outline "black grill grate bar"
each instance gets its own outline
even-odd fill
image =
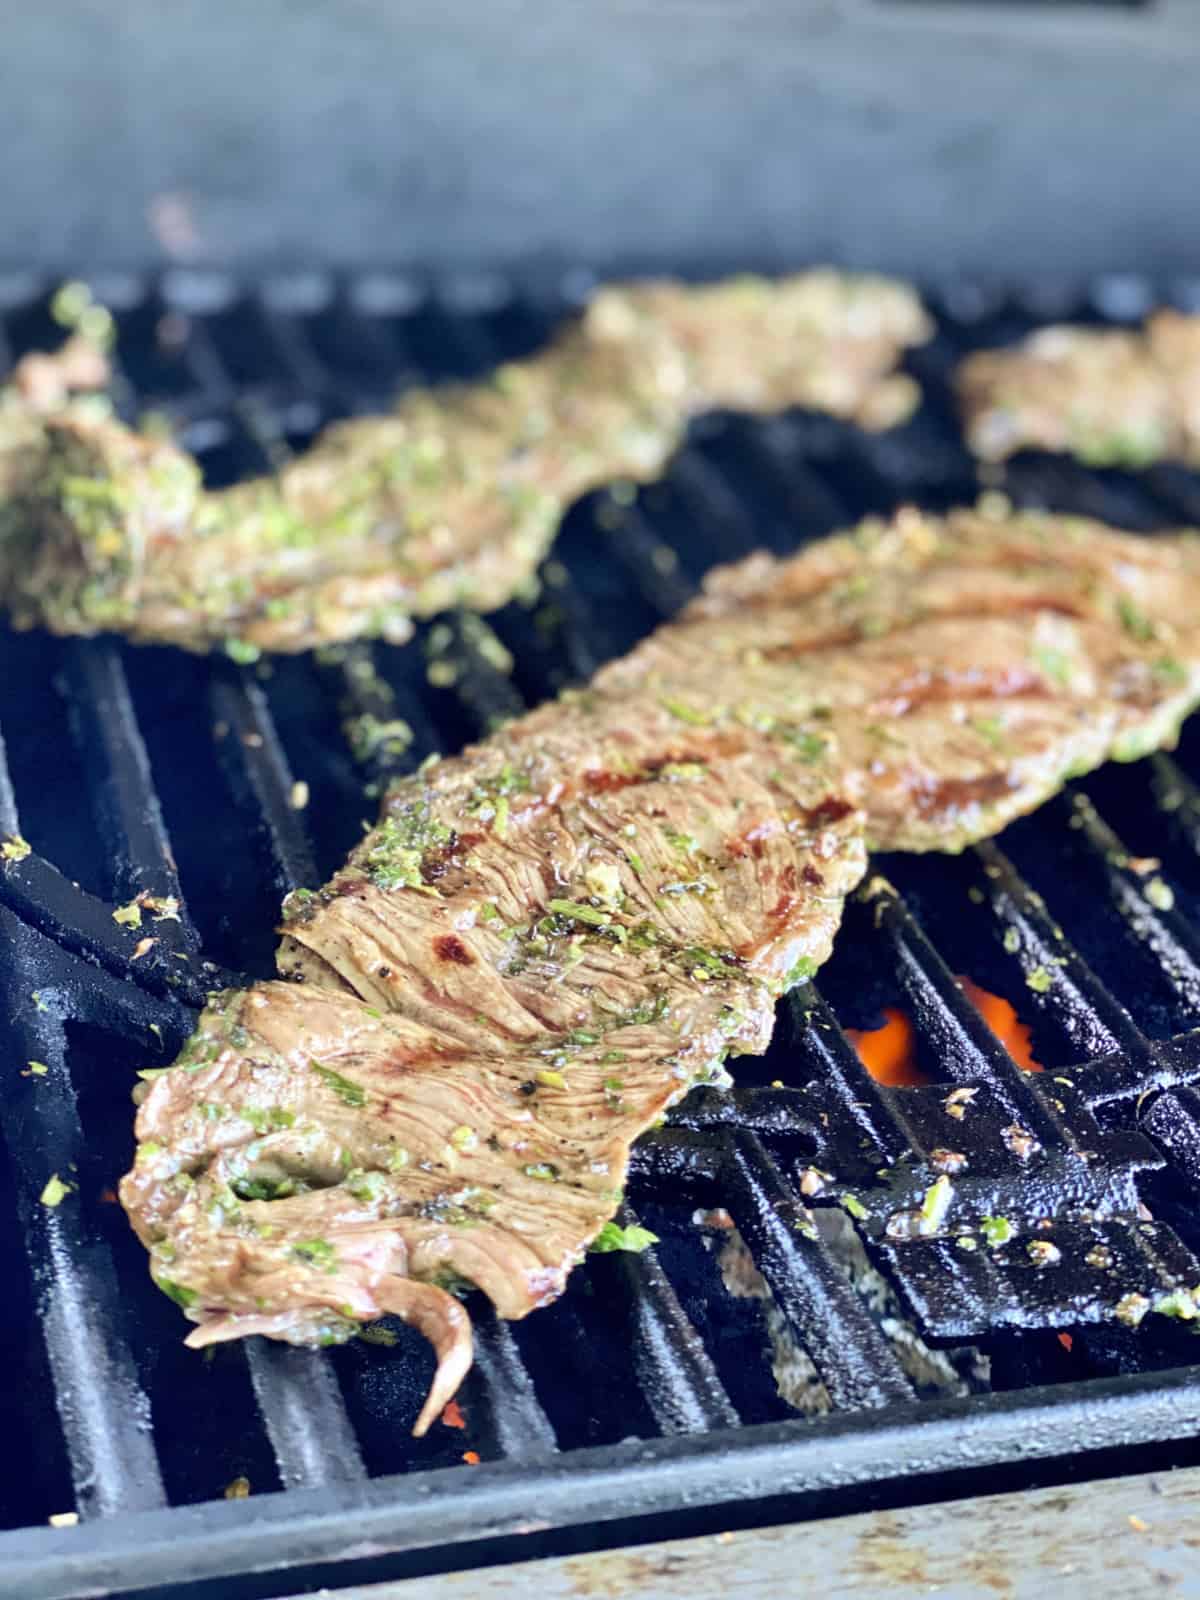
[[[1120,1050],[1140,1069],[1151,1065],[1151,1048],[1123,1005],[1115,998],[1070,943],[1040,894],[1029,886],[994,841],[985,841],[974,848],[995,920],[998,943],[1017,966],[1028,997],[1022,1004],[1051,1014],[1067,1037],[1088,1057]]]
[[[35,853],[21,861],[8,864],[0,874],[0,901],[31,927],[36,928],[68,952],[98,963],[113,975],[156,995],[169,995],[199,1009],[208,990],[234,982],[234,976],[206,961],[179,960],[170,944],[165,949],[158,943],[139,957],[136,952],[144,936],[140,930],[117,925],[113,920],[113,906],[70,883],[56,868]]]
[[[219,756],[236,800],[252,822],[264,835],[274,873],[275,885],[281,896],[298,887],[316,887],[318,876],[312,850],[295,801],[294,781],[262,688],[248,673],[221,663],[214,668],[209,691]]]
[[[109,641],[73,641],[66,647],[62,676],[77,741],[82,750],[101,837],[111,852],[113,897],[120,902],[144,894],[164,900],[182,901],[175,861],[151,774],[149,758],[137,723],[122,661]],[[154,923],[156,939],[192,959],[199,954],[199,938],[194,928],[175,916],[156,916],[148,908],[142,920]]]
[[[18,1206],[26,1254],[38,1279],[38,1304],[79,1511],[86,1516],[162,1506],[165,1496],[149,1425],[149,1402],[137,1378],[129,1346],[122,1335],[116,1273],[108,1247],[90,1235],[74,1192],[54,1206],[43,1203],[53,1174],[67,1184],[84,1149],[84,1136],[66,1063],[66,1040],[62,1022],[64,996],[51,990],[51,973],[43,975],[35,959],[38,938],[7,912],[0,912],[0,928],[8,958],[2,975],[9,1069],[0,1115],[18,1185]],[[18,835],[20,824],[3,741],[0,736],[0,833]],[[34,1077],[26,1063],[36,1060],[50,1069],[44,1077]]]
[[[876,878],[869,882],[864,894],[871,904],[876,927],[892,957],[892,963],[909,1000],[918,1029],[937,1039],[939,1063],[955,1082],[962,1084],[988,1083],[1020,1120],[1021,1125],[1042,1143],[1059,1144],[1070,1138],[1065,1126],[1031,1086],[1029,1078],[1013,1060],[970,1002],[902,898],[887,881]]]
[[[343,731],[348,733],[352,753],[368,782],[383,790],[392,781],[413,769],[414,761],[437,749],[438,740],[421,702],[409,693],[401,693],[380,673],[377,651],[365,645],[347,646],[335,666],[323,670],[328,677],[343,718]],[[398,721],[411,733],[411,743],[406,741],[403,727],[388,731]]]
[[[624,1291],[637,1379],[662,1433],[692,1433],[739,1426],[740,1420],[700,1336],[688,1318],[675,1291],[652,1250],[642,1254],[622,1252],[614,1266]],[[637,1216],[626,1206],[618,1219],[624,1225],[637,1224]]]
[[[787,996],[790,1025],[803,1065],[809,1065],[817,1081],[828,1083],[841,1104],[849,1110],[853,1122],[870,1143],[879,1165],[895,1163],[922,1145],[919,1127],[906,1115],[904,1096],[887,1092],[865,1068],[815,984]]]
[[[1157,753],[1148,761],[1152,793],[1157,813],[1169,842],[1185,857],[1200,863],[1200,791],[1172,757]]]
[[[1128,927],[1132,936],[1147,946],[1164,977],[1193,1013],[1200,1013],[1200,939],[1189,922],[1175,911],[1173,891],[1159,874],[1159,863],[1138,863],[1084,793],[1072,796],[1073,812],[1070,825],[1100,864],[1107,881],[1110,899]]]
[[[1200,1093],[1187,1087],[1155,1096],[1144,1117],[1144,1127],[1166,1152],[1193,1187],[1200,1187]]]
[[[808,1352],[823,1379],[834,1407],[841,1409],[877,1408],[912,1399],[912,1390],[893,1351],[840,1270],[816,1238],[813,1224],[756,1135],[736,1131],[729,1138],[724,1176],[728,1186],[728,1209],[799,1344]]]
[[[8,1076],[0,1116],[17,1184],[17,1203],[24,1248],[33,1268],[36,1297],[78,1509],[82,1516],[108,1515],[162,1506],[165,1496],[150,1425],[150,1408],[124,1334],[121,1296],[111,1252],[90,1226],[76,1175],[86,1145],[68,1069],[63,1016],[78,1013],[62,989],[62,957],[4,912],[0,912],[0,932],[7,954],[3,999]],[[33,1076],[27,1064],[36,1060],[50,1069],[44,1076]],[[55,1197],[54,1180],[70,1189]]]
[[[524,1460],[557,1452],[557,1443],[554,1430],[537,1397],[531,1375],[522,1361],[509,1325],[489,1310],[474,1319],[475,1362],[471,1381],[484,1392],[490,1426],[496,1446],[506,1460]]]
[[[285,1488],[315,1488],[330,1484],[363,1482],[367,1475],[359,1447],[334,1370],[319,1352],[257,1338],[244,1342],[245,1358],[261,1415],[276,1458],[280,1479]]]
[[[695,586],[679,571],[679,559],[673,547],[664,540],[638,505],[623,506],[611,499],[600,501],[596,509],[596,520],[607,534],[609,548],[626,569],[646,602],[663,618],[675,615],[696,594]]]

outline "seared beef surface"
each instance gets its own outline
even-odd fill
[[[282,981],[219,997],[177,1065],[155,1080],[138,1114],[139,1155],[121,1193],[157,1277],[198,1324],[192,1343],[256,1332],[304,1342],[349,1337],[360,1321],[391,1309],[424,1329],[442,1358],[423,1427],[470,1364],[469,1328],[453,1289],[475,1283],[506,1317],[518,1317],[557,1294],[585,1246],[617,1208],[631,1142],[694,1082],[719,1075],[726,1053],[761,1049],[770,1035],[774,998],[827,957],[845,896],[864,870],[864,835],[881,848],[956,849],[1036,805],[1071,773],[1169,741],[1200,692],[1200,542],[1186,535],[1141,540],[1073,518],[964,511],[939,519],[908,512],[813,545],[785,563],[759,557],[712,575],[701,598],[621,661],[457,757],[427,765],[388,794],[380,821],[326,888],[289,897],[279,958]]]
[[[958,389],[969,446],[981,458],[997,461],[1025,448],[1072,454],[1089,465],[1139,467],[1165,458],[1200,465],[1200,318],[1164,309],[1150,318],[1143,332],[1064,326],[1043,328],[1015,347],[971,354],[959,367]]]
[[[241,660],[262,650],[295,651],[360,636],[408,637],[412,619],[458,604],[484,610],[503,604],[532,572],[569,505],[582,493],[612,479],[644,480],[660,474],[694,414],[716,407],[771,410],[807,404],[876,428],[902,419],[916,403],[915,386],[893,370],[903,348],[928,336],[930,327],[913,291],[887,280],[814,272],[776,282],[745,278],[699,289],[663,282],[608,288],[543,353],[504,366],[484,381],[409,392],[391,415],[337,424],[279,474],[216,492],[204,490],[196,462],[170,442],[139,436],[115,420],[68,409],[48,418],[11,403],[0,411],[0,593],[18,626],[42,625],[66,635],[111,631],[200,650],[223,646]]]
[[[861,814],[838,791],[823,734],[696,729],[651,698],[571,696],[398,786],[379,824],[325,891],[291,897],[281,967],[305,983],[268,983],[217,998],[178,1064],[155,1080],[138,1114],[138,1158],[120,1194],[152,1257],[153,1274],[199,1324],[193,1344],[258,1332],[308,1343],[349,1337],[363,1320],[391,1310],[420,1326],[439,1351],[439,1376],[418,1425],[425,1427],[470,1365],[470,1330],[453,1288],[478,1284],[506,1317],[519,1317],[556,1295],[589,1241],[617,1209],[632,1141],[696,1081],[719,1079],[725,1054],[764,1048],[780,988],[810,974],[828,954],[844,898],[865,869]]]

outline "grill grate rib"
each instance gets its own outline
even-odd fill
[[[468,1428],[405,1441],[428,1359],[402,1328],[395,1349],[309,1353],[258,1341],[216,1353],[214,1372],[254,1395],[256,1433],[285,1490],[323,1492],[326,1507],[406,1498],[391,1473],[417,1473],[422,1523],[438,1497],[420,1469],[456,1463],[467,1443],[541,1495],[552,1480],[579,1483],[577,1504],[544,1513],[554,1525],[665,1507],[671,1492],[647,1488],[617,1443],[629,1430],[662,1437],[643,1448],[701,1504],[719,1499],[712,1463],[728,1451],[756,1495],[885,1479],[889,1436],[946,1471],[943,1434],[974,1441],[965,1459],[1000,1462],[1024,1447],[1021,1414],[1069,1417],[1095,1450],[1136,1429],[1142,1440],[1184,1438],[1200,1387],[1184,1329],[1111,1330],[1113,1288],[1153,1296],[1200,1282],[1200,1231],[1190,1219],[1200,1160],[1200,806],[1188,740],[1180,755],[1101,775],[956,862],[885,861],[855,902],[822,983],[790,998],[766,1061],[741,1064],[734,1091],[699,1090],[635,1152],[630,1195],[664,1244],[642,1258],[608,1257],[581,1271],[561,1306],[515,1328],[480,1314],[477,1364],[461,1400]],[[1037,316],[965,284],[946,292],[937,340],[911,358],[928,403],[907,428],[870,440],[820,416],[702,422],[662,486],[592,497],[569,516],[536,597],[489,619],[443,618],[402,651],[374,644],[253,670],[94,641],[36,646],[69,715],[60,727],[14,731],[12,773],[0,758],[0,832],[18,832],[17,800],[35,807],[37,761],[53,762],[68,733],[82,763],[107,899],[76,886],[38,852],[0,874],[8,1077],[0,1118],[18,1186],[16,1236],[29,1263],[78,1510],[113,1522],[114,1587],[162,1580],[170,1566],[133,1568],[124,1513],[195,1499],[221,1492],[204,1460],[165,1470],[162,1430],[188,1425],[157,1373],[160,1322],[142,1323],[148,1291],[135,1246],[91,1218],[91,1173],[113,1180],[129,1159],[129,1128],[94,1128],[74,1030],[81,1023],[168,1060],[206,990],[264,970],[264,936],[282,894],[325,877],[377,804],[368,791],[582,676],[687,602],[705,568],[763,545],[777,551],[908,498],[943,507],[977,492],[954,422],[946,383],[963,350],[1028,328]],[[429,286],[396,276],[281,275],[248,292],[220,274],[177,270],[157,285],[118,284],[122,404],[167,410],[216,482],[278,461],[328,419],[381,407],[396,382],[475,372],[536,343],[559,307],[490,277]],[[772,1386],[761,1306],[731,1310],[687,1207],[728,1207],[790,1337],[812,1359],[836,1415],[745,1430],[744,1417],[791,1418]],[[1004,1393],[919,1405],[926,1387],[814,1209],[839,1205],[931,1344],[978,1340],[996,1384],[1057,1383],[1046,1395]],[[1004,485],[1013,498],[1148,528],[1200,513],[1200,478],[1172,466],[1134,479],[1031,456],[1014,462]],[[1011,1217],[1016,1243],[996,1252],[903,1232],[947,1148],[968,1157],[955,1191],[969,1213]],[[911,1014],[928,1087],[893,1090],[869,1076],[841,1030],[899,1002]],[[1033,1031],[1044,1074],[1022,1072],[956,983],[961,946],[973,975],[1009,996]],[[335,1558],[342,1547],[327,1534],[287,1542],[317,1501],[293,1491],[268,1510],[270,1563]],[[4,280],[0,360],[49,334],[40,284]],[[74,1594],[80,1570],[36,1534],[8,1535],[36,1594]],[[201,792],[164,783],[174,696],[188,690]],[[220,1508],[199,1575],[249,1571],[236,1508]],[[111,911],[139,894],[180,900],[181,916],[118,926]],[[1148,829],[1175,897],[1147,896],[1150,868],[1120,840]],[[236,838],[232,867],[197,896],[186,864]],[[340,745],[339,723],[406,723],[413,738]],[[1111,1368],[1168,1367],[1106,1390],[1070,1383]],[[1068,868],[1095,887],[1096,927],[1081,922]],[[58,1208],[38,1203],[50,1171],[79,1185]],[[500,1530],[506,1490],[466,1487]],[[469,1518],[448,1518],[445,1562],[473,1536]],[[1041,1270],[1026,1247],[1041,1240],[1061,1251],[1061,1266]],[[783,1453],[777,1482],[755,1465],[769,1438]],[[946,1110],[955,1086],[975,1089],[969,1117]],[[807,1476],[792,1448],[830,1456]],[[617,1447],[609,1470],[582,1443]],[[0,673],[6,670],[18,643],[0,634]],[[1070,1364],[1053,1334],[1078,1330]],[[45,1078],[19,1076],[28,1059],[47,1062]],[[1053,976],[1045,993],[1026,982],[1041,967]],[[312,786],[308,809],[297,803],[296,776]],[[408,1524],[390,1548],[422,1544]]]

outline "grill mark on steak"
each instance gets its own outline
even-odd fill
[[[455,935],[440,935],[433,940],[433,950],[439,960],[466,966],[474,965],[474,958],[461,940]]]
[[[199,1343],[259,1331],[300,1342],[346,1337],[364,1320],[390,1308],[419,1325],[439,1351],[438,1378],[417,1426],[425,1427],[470,1362],[469,1329],[449,1286],[476,1283],[505,1317],[520,1317],[558,1292],[576,1258],[615,1208],[633,1140],[695,1081],[718,1074],[725,1053],[761,1049],[770,1035],[774,996],[826,957],[845,895],[863,871],[862,827],[887,846],[956,848],[1036,804],[1071,772],[1166,741],[1200,692],[1196,542],[1179,536],[1144,542],[1072,520],[959,514],[936,520],[906,514],[773,565],[758,561],[714,578],[707,600],[596,676],[587,697],[544,706],[461,754],[402,781],[329,890],[289,907],[278,966],[310,981],[265,983],[213,1003],[175,1070],[154,1081],[138,1114],[142,1152],[120,1193],[158,1274],[186,1304]],[[938,591],[943,611],[920,631],[893,638],[886,610],[872,637],[801,660],[768,662],[762,647],[795,628],[794,616],[738,608],[755,588],[787,595],[855,550],[872,572],[895,572],[897,626],[916,591]],[[949,602],[959,567],[971,571],[967,605],[989,560],[1005,585],[1014,550],[1033,561],[1030,592],[1044,593],[1050,566],[1082,615],[1013,609],[986,617],[955,617]],[[872,724],[872,709],[896,684],[900,652],[914,698],[902,715]],[[258,1198],[275,1170],[294,1191]],[[432,959],[430,951],[462,946],[473,961]],[[446,847],[469,829],[480,836],[468,854]]]
[[[66,635],[111,631],[197,650],[227,647],[241,659],[259,650],[295,651],[367,635],[400,642],[411,634],[411,619],[462,604],[486,611],[504,603],[536,566],[567,507],[583,493],[613,479],[645,480],[659,476],[695,414],[715,407],[775,411],[801,403],[878,428],[901,420],[916,404],[916,385],[894,369],[902,349],[927,338],[932,327],[909,288],[880,279],[815,272],[777,281],[743,279],[699,288],[663,282],[609,287],[544,350],[472,384],[452,384],[402,394],[392,415],[338,423],[274,476],[215,492],[204,489],[197,463],[172,443],[140,437],[113,417],[97,418],[67,404],[67,362],[49,386],[26,378],[0,399],[0,589],[20,626],[39,624]]]

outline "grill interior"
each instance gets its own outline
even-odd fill
[[[973,498],[981,487],[953,421],[946,379],[963,350],[1016,337],[1051,316],[1127,321],[1159,297],[1156,285],[1112,278],[1078,294],[1046,285],[1014,295],[960,282],[933,296],[938,336],[910,359],[927,401],[907,427],[873,438],[819,416],[705,419],[660,486],[594,496],[571,511],[535,594],[488,619],[441,618],[404,649],[369,647],[244,667],[169,652],[0,632],[0,834],[23,833],[35,854],[0,871],[0,1023],[5,1037],[0,1242],[7,1289],[0,1339],[9,1377],[0,1404],[9,1444],[0,1490],[0,1558],[23,1596],[108,1592],[289,1593],[324,1579],[441,1568],[630,1536],[649,1514],[762,1520],[836,1492],[840,1508],[977,1487],[981,1470],[1100,1471],[1115,1446],[1157,1447],[1174,1464],[1194,1458],[1200,1387],[1191,1321],[1137,1313],[1140,1303],[1200,1284],[1200,1032],[1200,731],[1189,729],[1176,755],[1103,770],[992,841],[955,858],[877,858],[818,983],[791,995],[766,1058],[736,1062],[734,1091],[698,1090],[638,1148],[628,1205],[662,1240],[650,1255],[591,1257],[557,1305],[513,1326],[477,1307],[478,1362],[460,1398],[464,1425],[408,1437],[432,1364],[422,1341],[397,1324],[374,1342],[316,1354],[258,1341],[190,1354],[178,1310],[154,1288],[112,1190],[131,1158],[134,1072],[171,1061],[207,989],[272,970],[273,922],[283,892],[327,877],[375,810],[377,787],[433,750],[449,750],[627,648],[686,599],[707,567],[765,545],[778,553],[866,514],[913,501],[935,509]],[[216,484],[265,468],[332,418],[383,408],[399,383],[472,374],[533,347],[588,286],[583,274],[552,282],[295,274],[247,286],[221,275],[178,271],[155,283],[117,276],[93,282],[117,316],[120,408],[166,413]],[[1002,485],[1016,503],[1092,514],[1137,530],[1200,520],[1200,476],[1169,466],[1134,477],[1028,455],[1009,466]],[[876,1026],[886,1005],[911,1016],[925,1085],[891,1090],[867,1074],[841,1028]],[[920,1235],[919,1214],[949,1150],[961,1214],[1005,1218],[1015,1235],[1004,1248]],[[0,279],[0,360],[55,341],[46,283],[15,274]],[[1008,999],[1030,1028],[1042,1074],[1023,1073],[963,994],[958,974]],[[772,1301],[724,1288],[720,1207],[736,1224]],[[111,912],[142,891],[181,899],[181,918],[119,926]],[[414,734],[404,751],[363,732],[400,717]],[[43,1203],[52,1173],[71,1188],[58,1206]],[[49,1516],[75,1509],[85,1527],[46,1528]],[[228,1504],[226,1488],[244,1477],[252,1498]],[[1200,289],[1182,284],[1168,297],[1193,306]]]

